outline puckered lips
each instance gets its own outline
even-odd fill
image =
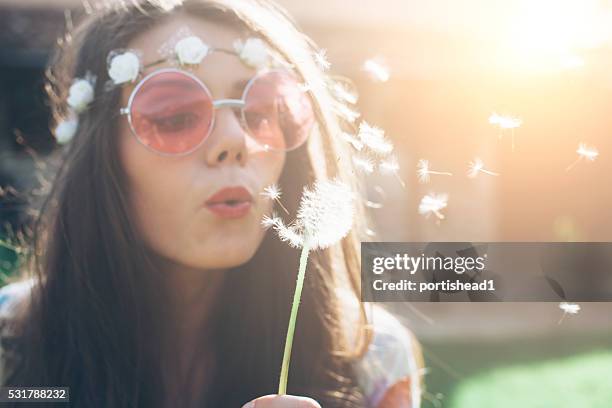
[[[253,203],[253,198],[250,192],[243,186],[233,186],[221,189],[208,198],[204,205],[207,208],[215,214],[223,218],[239,218],[245,216],[251,208]]]

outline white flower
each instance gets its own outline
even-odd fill
[[[198,36],[190,36],[180,40],[175,46],[175,52],[180,63],[183,64],[191,64],[195,65],[200,63],[204,57],[208,54],[209,46],[202,41]]]
[[[67,103],[75,112],[79,113],[85,110],[89,104],[93,101],[94,97],[94,89],[92,83],[85,79],[80,79],[76,78],[73,82],[69,89],[69,94],[67,99]]]
[[[243,62],[250,66],[258,69],[266,67],[269,63],[270,56],[268,48],[263,40],[256,38],[248,38],[245,43],[239,39],[233,42],[235,51],[236,51]]]
[[[445,218],[443,214],[439,211],[447,206],[448,194],[431,194],[423,197],[421,201],[419,206],[418,211],[421,215],[425,215],[427,218],[432,214],[436,215],[440,220]]]
[[[376,153],[385,155],[391,153],[393,150],[393,145],[385,138],[384,131],[378,127],[369,125],[366,121],[362,121],[359,126],[358,136],[365,146]]]
[[[108,74],[115,84],[120,84],[134,81],[138,76],[140,72],[140,59],[135,53],[128,51],[113,56],[109,65]]]
[[[355,195],[347,185],[335,179],[330,181],[317,181],[312,189],[305,188],[302,195],[296,221],[293,225],[286,226],[279,217],[271,221],[266,221],[266,224],[273,225],[281,240],[288,242],[292,247],[299,247],[307,244],[310,249],[324,249],[336,243],[346,236],[353,225],[354,211],[353,203]]]
[[[448,172],[443,172],[431,170],[429,168],[429,161],[424,159],[419,159],[417,166],[417,173],[419,182],[423,183],[427,183],[430,179],[430,175],[441,175],[452,176],[452,173]]]
[[[54,131],[55,138],[59,144],[65,144],[69,142],[74,136],[78,127],[78,117],[72,116],[60,122],[59,122]]]

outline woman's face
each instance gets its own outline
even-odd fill
[[[216,109],[214,127],[204,142],[194,152],[180,156],[163,156],[145,147],[132,134],[126,117],[120,117],[120,156],[128,177],[132,211],[144,240],[153,251],[170,262],[185,267],[198,269],[229,268],[245,263],[254,255],[264,236],[260,222],[263,214],[270,212],[272,203],[259,194],[264,187],[277,182],[284,165],[285,153],[266,151],[252,140],[242,127],[238,115],[230,108]],[[193,17],[180,15],[172,18],[143,33],[132,41],[128,47],[142,51],[141,59],[145,63],[160,59],[158,49],[185,27],[212,46],[233,49],[232,42],[241,36],[237,30]],[[245,82],[255,74],[255,70],[243,64],[237,56],[214,51],[205,58],[199,66],[191,71],[210,89],[213,99],[241,97]],[[243,187],[250,193],[251,203],[239,205],[249,209],[243,215],[237,214],[225,204],[204,204],[221,189]],[[124,86],[121,105],[125,107],[134,86]],[[172,65],[164,63],[145,69],[144,74]]]

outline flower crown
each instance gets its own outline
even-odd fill
[[[238,39],[233,42],[233,49],[213,48],[196,35],[189,35],[176,42],[170,52],[166,52],[167,56],[147,64],[142,63],[141,54],[138,50],[130,49],[111,50],[107,58],[107,71],[110,79],[105,85],[105,90],[110,90],[117,86],[134,82],[141,76],[144,69],[163,62],[170,62],[183,67],[194,67],[200,64],[205,57],[214,51],[237,55],[245,65],[259,70],[282,64],[282,60],[275,57],[263,40],[253,37],[247,38],[246,40]],[[66,144],[73,138],[78,127],[79,120],[78,115],[86,111],[90,104],[94,100],[96,77],[87,72],[84,78],[75,78],[70,86],[67,99],[68,113],[67,118],[59,122],[54,133],[58,144]]]
[[[280,66],[292,68],[293,66],[271,50],[262,39],[250,37],[245,40],[238,39],[233,42],[233,49],[215,48],[207,44],[200,38],[190,33],[188,29],[182,29],[158,50],[162,58],[147,64],[142,64],[141,53],[136,49],[120,49],[111,51],[107,57],[107,71],[110,78],[102,89],[109,90],[127,83],[134,83],[142,74],[145,68],[164,62],[169,62],[182,67],[196,67],[210,52],[217,51],[235,55],[247,66],[257,69],[273,68]],[[362,115],[352,107],[357,103],[358,96],[351,81],[346,78],[326,75],[315,82],[308,82],[301,85],[303,91],[308,92],[314,89],[327,89],[333,97],[331,103],[331,109],[351,130],[340,131],[339,138],[351,148],[350,160],[357,171],[371,175],[376,169],[381,174],[395,176],[404,188],[405,184],[398,175],[399,167],[392,142],[386,137],[384,130],[363,120],[355,127],[355,122]],[[77,131],[79,120],[78,115],[86,111],[90,103],[94,100],[95,76],[87,73],[84,78],[75,78],[70,88],[67,100],[68,116],[55,127],[55,136],[58,143],[63,144],[68,143]],[[323,73],[329,70],[330,64],[325,55],[325,50],[318,50],[312,56],[315,63]],[[368,205],[377,208],[378,204],[368,201]]]

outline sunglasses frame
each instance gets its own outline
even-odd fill
[[[216,115],[215,111],[220,108],[226,107],[235,108],[239,108],[241,113],[240,118],[241,126],[257,144],[261,146],[267,151],[279,151],[288,152],[296,149],[303,145],[309,137],[313,127],[309,130],[308,136],[299,144],[289,149],[279,149],[271,147],[268,145],[262,145],[252,133],[247,123],[244,110],[246,103],[246,98],[255,81],[265,75],[276,72],[287,74],[297,79],[291,72],[285,69],[268,69],[258,72],[252,77],[249,80],[245,86],[240,99],[232,99],[228,98],[214,99],[208,87],[194,74],[188,71],[177,68],[160,68],[148,74],[141,79],[131,92],[127,105],[119,110],[120,115],[127,117],[131,132],[141,145],[152,151],[163,156],[183,156],[192,153],[202,146],[205,141],[210,135],[214,128]],[[138,135],[133,125],[131,110],[134,99],[141,87],[150,79],[162,73],[176,73],[184,75],[195,81],[196,84],[207,94],[211,101],[213,110],[210,124],[205,135],[199,143],[188,151],[179,153],[168,153],[156,150],[143,142]],[[312,107],[312,99],[310,103]]]

